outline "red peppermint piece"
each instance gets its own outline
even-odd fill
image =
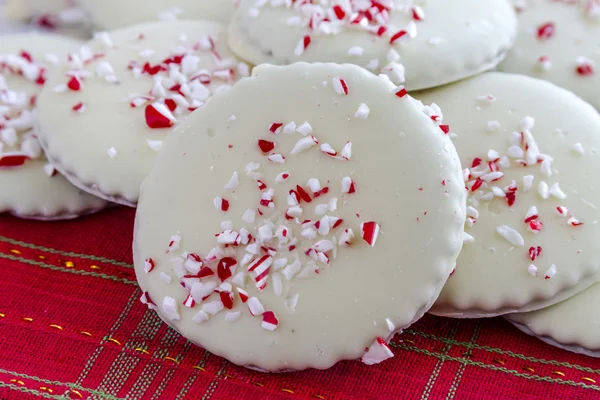
[[[514,191],[508,191],[506,194],[506,200],[509,207],[512,207],[514,204],[516,200],[516,190]]]
[[[261,325],[263,329],[270,330],[268,331],[273,331],[278,327],[279,321],[273,311],[267,311],[263,313],[263,320]]]
[[[449,125],[439,125],[440,129],[445,133],[443,134],[449,134],[450,130],[450,129]]]
[[[395,94],[396,96],[400,98],[402,98],[408,95],[407,91],[404,86],[400,86],[396,89]]]
[[[552,37],[554,35],[555,31],[555,24],[552,22],[548,22],[541,25],[537,28],[537,39],[539,40],[548,39]]]
[[[152,66],[148,63],[145,63],[143,67],[142,72],[150,75],[155,75],[162,71],[166,71],[166,68],[161,66],[161,65]]]
[[[582,76],[588,76],[593,74],[594,72],[592,64],[588,62],[584,62],[586,63],[581,63],[577,66],[576,70],[577,74],[581,75]]]
[[[256,180],[259,190],[263,191],[263,190],[267,189],[267,185],[261,180],[257,180],[257,182]]]
[[[237,289],[238,293],[240,298],[243,304],[247,302],[249,298],[248,294],[245,290],[238,288]]]
[[[149,292],[143,292],[142,297],[141,295],[140,301],[148,306],[148,308],[153,309],[153,308],[156,309],[156,305],[151,298],[149,294]]]
[[[482,159],[477,157],[473,160],[471,167],[471,168],[475,168],[482,164]]]
[[[271,152],[275,147],[275,143],[273,142],[261,139],[258,140],[258,145],[261,151],[266,154],[267,153]]]
[[[81,82],[77,77],[73,76],[69,81],[67,84],[68,88],[73,91],[80,91],[81,89]]]
[[[311,43],[311,37],[307,35],[306,34],[302,40],[302,44],[303,48],[304,51]]]
[[[379,235],[380,226],[375,222],[372,221],[361,224],[361,237],[373,248]]]
[[[26,161],[30,159],[27,155],[20,153],[7,153],[0,156],[0,167],[15,167],[23,165]]]
[[[151,128],[154,129],[170,128],[175,123],[170,119],[168,118],[156,109],[154,105],[152,104],[146,106],[145,111],[145,117],[147,125]]]
[[[340,5],[335,5],[333,8],[334,13],[337,19],[340,20],[344,19],[344,18],[346,15],[346,13]]]
[[[219,293],[220,299],[223,304],[224,307],[228,309],[232,309],[234,304],[234,296],[232,292],[226,292],[224,291]]]
[[[226,257],[221,259],[218,263],[217,268],[217,274],[220,280],[224,281],[229,278],[233,275],[233,267],[237,266],[237,261],[231,257]]]
[[[152,258],[149,258],[145,260],[144,265],[144,269],[145,273],[149,273],[155,268],[155,264]]]
[[[75,104],[72,108],[73,111],[81,113],[82,112],[85,110],[85,106],[82,102],[78,102],[80,103]]]
[[[317,198],[323,195],[326,195],[329,191],[329,187],[325,187],[321,189],[314,193],[314,198]]]
[[[392,35],[392,36],[389,42],[390,44],[394,44],[394,43],[402,38],[408,34],[409,33],[405,30],[401,30]]]
[[[423,11],[420,7],[416,6],[413,6],[412,9],[412,16],[413,20],[418,21],[422,21],[424,17]]]
[[[255,260],[250,264],[248,268],[248,272],[252,272],[264,263],[267,262],[267,263],[270,262],[266,260],[269,260],[271,257],[269,255],[265,255],[260,258]]]
[[[332,229],[335,229],[343,224],[344,220],[342,219],[337,219],[334,223],[332,227]]]
[[[279,122],[275,122],[271,124],[269,128],[270,132],[275,134],[279,134],[283,125],[283,123]]]
[[[204,278],[209,276],[213,276],[215,274],[213,270],[210,268],[205,266],[203,267],[202,267],[196,277],[200,278]]]
[[[542,230],[543,225],[540,221],[536,220],[533,220],[528,223],[530,231],[538,232]]]
[[[334,77],[332,81],[335,90],[337,94],[342,95],[347,95],[349,94],[349,90],[348,86],[346,82],[343,78],[339,77]]]
[[[166,99],[164,102],[165,104],[171,112],[175,111],[175,110],[177,107],[177,103],[172,99]]]
[[[48,29],[52,30],[57,29],[58,25],[56,18],[52,15],[47,14],[43,14],[35,19],[34,22],[37,26]]]
[[[192,308],[196,306],[196,302],[191,295],[192,294],[188,294],[188,295],[184,301],[183,303],[185,307]]]
[[[299,196],[301,200],[305,201],[307,203],[311,203],[312,201],[312,200],[309,194],[299,185],[297,185],[296,192]]]
[[[471,188],[471,192],[475,192],[477,190],[482,186],[484,182],[481,178],[477,178],[477,179],[474,183]]]
[[[32,57],[31,54],[24,50],[21,50],[19,54],[21,58],[23,58],[29,62],[30,63],[34,62]]]
[[[531,261],[535,261],[540,255],[542,251],[542,247],[541,246],[533,247],[533,246],[529,248],[529,256],[531,260]]]

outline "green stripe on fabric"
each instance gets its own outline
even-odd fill
[[[64,272],[82,276],[90,276],[109,280],[117,282],[122,283],[133,285],[137,285],[137,282],[125,278],[121,278],[112,276],[106,274],[89,271],[76,270],[76,269],[60,267],[33,260],[29,260],[21,257],[17,257],[12,255],[4,254],[0,253],[0,259],[5,259],[19,262],[25,264],[37,266],[55,271]]]
[[[40,246],[33,244],[15,240],[7,237],[0,236],[0,242],[7,243],[13,245],[45,252],[50,254],[54,254],[69,257],[74,257],[82,259],[86,259],[94,261],[128,268],[132,269],[135,267],[131,264],[110,259],[98,256],[63,251],[51,248]]]
[[[459,367],[457,372],[448,391],[447,395],[446,400],[452,400],[455,396],[461,381],[466,368],[466,364],[461,364]],[[478,320],[477,324],[470,339],[469,343],[472,344],[476,342],[479,337],[481,331],[483,326],[482,320]],[[471,357],[473,349],[469,348],[463,356],[468,359]]]
[[[97,390],[86,388],[80,385],[73,383],[63,382],[50,380],[26,374],[6,370],[0,368],[0,372],[5,374],[17,377],[31,380],[44,383],[50,385],[65,386],[71,389],[75,389],[102,396],[107,399],[112,400],[121,400],[116,397],[102,392]]]
[[[212,382],[210,383],[201,399],[202,400],[210,400],[210,399],[214,394],[222,378],[226,371],[228,364],[229,366],[229,361],[223,360],[223,363]]]
[[[153,395],[152,394],[151,400],[161,400],[163,392],[166,388],[168,384],[177,370],[177,368],[170,368],[166,373],[164,378],[161,381],[157,389]],[[181,363],[186,355],[193,345],[189,340],[182,346],[182,353],[176,358],[179,363]]]
[[[112,363],[109,369],[99,385],[98,388],[104,391],[115,395],[119,393],[140,360],[136,355],[126,351],[121,351]],[[140,337],[146,340],[153,340],[156,335],[162,326],[162,322],[154,311],[147,309],[135,329],[131,334],[129,339],[122,345],[122,350],[133,350],[139,347],[144,347],[145,343],[139,340]]]
[[[100,344],[90,356],[87,360],[77,380],[77,384],[82,384],[89,374],[100,355],[104,349],[104,345],[109,337],[113,335],[121,326],[138,300],[138,293],[136,290],[130,297],[125,306],[119,315],[119,316],[109,331],[108,335],[103,338],[100,343]]]
[[[445,360],[441,359],[437,361],[421,396],[421,400],[427,400],[431,394],[431,392],[442,370]],[[454,338],[458,332],[458,329],[460,325],[460,321],[454,320],[453,325],[450,331],[451,338]],[[446,343],[443,350],[443,354],[447,355],[451,349],[453,345]]]
[[[502,372],[518,377],[524,378],[530,380],[545,382],[550,383],[554,383],[587,389],[591,389],[596,391],[600,391],[600,387],[573,381],[527,374],[514,370],[503,367],[499,367],[494,365],[490,365],[480,362],[460,357],[454,357],[432,352],[428,350],[402,344],[391,343],[392,347],[427,355],[435,358],[458,362],[470,366],[479,367],[485,369]]]
[[[52,395],[45,392],[41,392],[21,386],[2,382],[0,380],[0,388],[7,388],[16,391],[20,392],[34,395],[39,397],[51,399],[64,399],[64,395]]]
[[[584,372],[595,373],[600,373],[600,369],[595,369],[565,362],[550,360],[540,359],[530,356],[528,356],[508,350],[504,350],[499,348],[495,348],[488,346],[473,344],[475,343],[461,342],[448,338],[438,337],[429,333],[415,331],[408,329],[403,332],[403,333],[443,342],[471,349],[482,350],[497,354],[505,355],[525,361],[549,365],[571,368]]]

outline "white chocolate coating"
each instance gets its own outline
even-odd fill
[[[390,356],[389,350],[378,344],[419,319],[436,298],[453,267],[462,243],[465,196],[458,158],[450,140],[425,112],[432,111],[410,97],[397,98],[395,86],[385,77],[378,77],[353,65],[298,63],[283,67],[264,65],[256,67],[251,78],[241,79],[229,92],[216,95],[177,129],[169,139],[144,184],[137,213],[134,240],[134,259],[139,285],[158,306],[159,316],[190,340],[239,365],[254,367],[267,371],[325,369],[342,360],[360,358],[372,343],[374,348],[362,361],[375,364]],[[179,283],[183,253],[196,252],[211,269],[217,261],[209,262],[211,255],[226,253],[239,262],[233,279],[225,279],[258,299],[266,310],[274,311],[280,323],[273,332],[261,328],[261,316],[252,317],[236,292],[232,311],[224,310],[200,324],[191,320],[206,317],[199,312],[205,305],[189,308],[183,305],[188,293]],[[276,251],[264,291],[260,292],[251,272],[253,263],[244,259],[247,251],[259,252],[261,258],[268,247]],[[229,227],[240,232],[240,237],[250,233],[264,248],[242,245],[216,248],[215,234]],[[287,192],[301,185],[313,201],[301,200],[297,220],[284,217],[293,213]],[[361,224],[372,221],[381,226],[372,248],[361,237]],[[274,142],[275,148],[263,155],[257,141],[261,139]],[[319,248],[327,257],[314,261],[305,251]],[[338,158],[328,156],[319,148],[327,143]],[[228,312],[241,312],[236,322],[227,322]],[[146,260],[151,257],[155,266],[151,272],[145,273]],[[271,195],[274,202],[273,208],[258,203]],[[226,213],[214,208],[222,205],[221,197],[229,202]],[[278,164],[274,152],[285,156],[285,164]],[[269,238],[269,221],[276,229],[274,239]],[[317,198],[313,193],[326,187],[329,192]],[[269,128],[276,121],[284,125],[273,131]],[[348,228],[352,229],[356,237],[343,236]],[[255,179],[260,179],[266,187],[261,191]],[[355,194],[350,187],[348,178],[355,182]],[[215,295],[201,304],[218,301]],[[172,239],[171,251],[164,253]],[[327,240],[335,248],[327,250]],[[298,223],[309,219],[304,228]],[[167,285],[165,274],[173,280]]]
[[[505,315],[506,319],[525,332],[538,338],[549,344],[574,352],[594,357],[600,357],[600,312],[597,305],[600,301],[600,284],[595,284],[579,294],[569,299],[550,307],[532,312]]]
[[[498,67],[500,71],[523,74],[549,81],[573,92],[600,110],[600,3],[596,0],[576,0],[572,2],[562,2],[550,0],[528,0],[517,2],[524,5],[518,14],[519,22],[519,32],[514,49],[509,52],[505,60]],[[590,70],[586,69],[586,64],[590,65]],[[551,25],[544,29],[547,24]]]
[[[182,19],[213,21],[224,23],[229,22],[234,9],[234,0],[100,0],[80,0],[80,4],[85,10],[94,26],[101,29],[115,29],[141,23],[161,20]]]
[[[350,63],[366,67],[375,73],[387,73],[395,84],[404,84],[408,90],[431,88],[471,76],[494,67],[504,56],[513,43],[516,35],[516,16],[508,0],[452,0],[409,1],[405,0],[393,0],[388,23],[369,22],[364,29],[353,23],[361,2],[350,1],[351,8],[334,8],[349,2],[329,0],[318,2],[324,5],[319,14],[327,16],[334,23],[314,24],[315,30],[308,28],[309,14],[298,8],[299,1],[291,8],[284,5],[272,6],[269,1],[264,7],[256,7],[254,0],[241,0],[230,25],[228,39],[232,51],[242,58],[256,65],[261,63],[286,64],[298,61]],[[410,35],[404,35],[402,39],[393,40],[393,35],[413,24],[416,31],[416,37],[405,40]],[[421,20],[415,22],[415,8],[410,5],[415,4],[422,13]],[[304,37],[310,38],[310,43],[303,51],[299,47]],[[336,17],[336,11],[344,17],[340,20]],[[377,34],[378,29],[385,29],[385,33]],[[331,35],[322,32],[337,32]]]
[[[56,219],[73,218],[79,215],[100,210],[106,206],[106,202],[81,191],[72,185],[61,175],[49,176],[43,168],[48,164],[35,139],[31,123],[24,122],[14,126],[4,123],[5,127],[0,130],[0,160],[7,153],[17,152],[26,154],[32,158],[23,165],[12,167],[0,167],[0,212],[10,212],[20,217],[40,219]],[[0,59],[12,65],[20,64],[25,68],[42,68],[51,69],[57,67],[47,59],[63,57],[68,51],[76,48],[81,43],[61,36],[32,34],[2,36],[0,43]],[[1,87],[13,94],[4,93],[0,100],[0,115],[8,116],[14,121],[17,114],[22,112],[29,113],[31,108],[29,99],[41,90],[42,86],[23,77],[0,69]],[[18,56],[23,49],[34,59],[32,63]],[[16,132],[16,143],[8,131],[14,127]],[[13,96],[23,97],[17,101]]]
[[[461,317],[492,316],[512,312],[538,309],[556,303],[585,289],[600,279],[600,249],[597,244],[600,239],[599,213],[600,199],[600,172],[598,168],[600,145],[600,116],[595,109],[571,93],[547,82],[519,75],[488,73],[462,82],[414,95],[427,102],[435,101],[444,110],[446,119],[452,131],[458,135],[454,140],[464,167],[471,167],[476,157],[482,158],[481,166],[470,169],[468,205],[474,208],[467,214],[474,219],[465,231],[475,239],[470,245],[466,243],[458,260],[456,273],[451,277],[431,312],[438,315]],[[490,166],[494,166],[504,175],[495,181],[481,175],[491,173]],[[489,165],[487,161],[501,157],[499,161]],[[485,180],[477,190],[477,178]],[[526,117],[534,117],[535,123],[527,121]],[[509,187],[514,179],[516,191]],[[560,215],[557,207],[565,207]],[[542,252],[537,254],[538,245]]]
[[[79,53],[79,59],[99,54],[99,58],[78,66],[74,64],[53,73],[40,97],[39,126],[40,138],[49,158],[73,183],[86,190],[112,201],[131,206],[137,203],[139,188],[164,140],[172,131],[167,125],[180,123],[194,109],[201,106],[214,91],[227,89],[248,67],[229,56],[224,37],[224,26],[214,22],[170,21],[144,24],[119,30],[100,36],[88,43],[87,50]],[[160,128],[151,128],[146,117],[148,108],[160,104],[165,110],[167,102],[178,107],[171,113],[170,123]],[[81,90],[75,91],[64,86],[72,79],[65,74],[80,76]],[[169,65],[164,60],[175,57],[180,60]],[[72,110],[77,104],[82,107],[79,112]]]

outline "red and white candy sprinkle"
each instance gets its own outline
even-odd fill
[[[361,237],[372,247],[374,247],[378,237],[380,228],[379,224],[375,222],[371,221],[372,222],[361,223]]]
[[[388,345],[383,338],[377,338],[373,343],[366,351],[361,360],[364,364],[369,365],[375,365],[395,356],[391,350]]]
[[[337,94],[342,95],[348,95],[349,93],[348,85],[344,79],[339,77],[334,77],[332,80],[333,87]]]

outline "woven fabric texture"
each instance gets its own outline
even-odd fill
[[[533,399],[548,398],[571,399],[600,399],[600,360],[558,350],[523,334],[501,319],[461,321],[428,316],[392,341],[395,357],[377,366],[367,367],[356,361],[340,363],[330,370],[270,375],[254,372],[238,367],[195,346],[161,322],[157,316],[138,301],[140,295],[132,265],[131,248],[134,210],[117,208],[75,221],[46,223],[21,220],[0,214],[0,399],[328,399]]]

